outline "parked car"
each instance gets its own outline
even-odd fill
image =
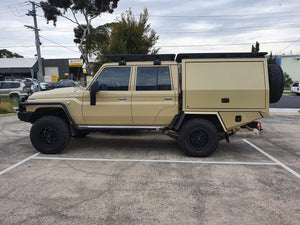
[[[60,88],[69,87],[77,87],[81,86],[79,85],[75,82],[72,80],[62,80],[58,82],[55,82],[49,83],[48,89]]]
[[[0,97],[7,97],[11,98],[15,100],[18,100],[20,96],[25,96],[27,95],[26,88],[25,84],[21,81],[0,81]]]
[[[25,81],[23,82],[25,86],[24,87],[25,92],[29,94],[32,94],[33,92],[31,88],[32,85],[34,85],[34,82],[30,81]]]
[[[41,91],[45,91],[49,89],[49,87],[48,89],[49,83],[47,82],[40,82]],[[31,91],[34,92],[38,91],[38,82],[34,82],[34,83],[31,87]]]
[[[300,82],[294,82],[291,87],[291,92],[295,93],[297,96],[300,96]]]

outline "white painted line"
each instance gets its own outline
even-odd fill
[[[294,108],[270,108],[269,111],[272,112],[281,112],[285,113],[283,112],[299,113],[298,111],[300,110],[300,109]]]
[[[53,160],[57,160],[76,161],[90,161],[119,162],[141,162],[160,163],[177,163],[196,164],[219,164],[238,165],[278,165],[277,163],[251,162],[236,162],[216,161],[190,161],[170,160],[155,160],[135,159],[107,159],[87,158],[73,158],[53,157],[34,157],[33,159]]]
[[[300,174],[299,174],[295,171],[290,168],[278,160],[262,150],[262,149],[259,148],[247,140],[245,139],[242,140],[251,146],[266,156],[273,161],[278,165],[279,165],[300,179]]]
[[[41,153],[37,153],[33,155],[13,165],[0,172],[0,175],[2,175],[7,172],[13,169],[29,160],[40,154]]]

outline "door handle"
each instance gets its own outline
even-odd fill
[[[171,97],[167,98],[169,97],[163,99],[166,100],[173,100],[173,98],[169,98]]]
[[[123,101],[128,100],[125,98],[118,98],[118,100]]]

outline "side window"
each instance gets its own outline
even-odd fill
[[[138,67],[137,69],[137,73],[136,90],[140,91],[147,90],[171,90],[171,85],[169,67]]]
[[[293,87],[298,87],[299,85],[299,83],[295,83],[294,82]]]
[[[11,88],[11,83],[9,82],[5,82],[3,83],[2,84],[1,90],[2,89],[7,89]]]
[[[20,87],[20,83],[11,83],[11,88],[19,88]]]
[[[97,80],[99,81],[100,89],[100,90],[109,91],[127,91],[128,89],[129,84],[130,74],[131,67],[108,67],[103,69]]]

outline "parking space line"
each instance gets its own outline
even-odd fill
[[[289,172],[296,176],[296,177],[300,179],[300,174],[299,174],[295,171],[290,168],[278,160],[267,153],[247,140],[245,139],[243,139],[243,141],[250,145],[252,147],[266,156],[274,162],[276,163],[285,169]]]
[[[41,153],[37,153],[33,155],[13,165],[0,172],[0,176],[9,171],[24,163],[29,160],[35,157]]]
[[[277,163],[259,162],[247,162],[221,161],[193,161],[173,160],[156,160],[136,159],[107,159],[87,158],[74,158],[54,157],[35,157],[32,159],[51,160],[56,160],[75,161],[93,161],[112,162],[141,162],[160,163],[176,163],[195,164],[218,164],[237,165],[278,165]]]

